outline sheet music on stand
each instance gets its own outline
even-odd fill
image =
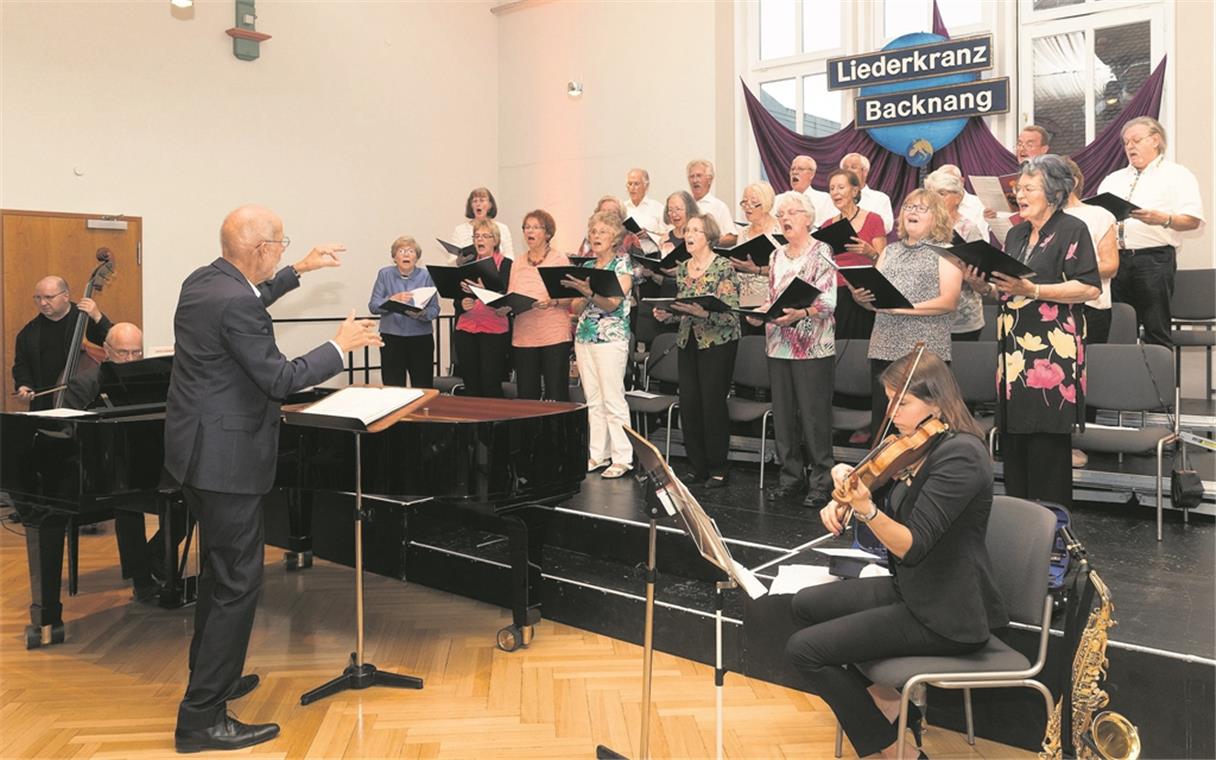
[[[657,447],[631,428],[625,427],[639,465],[651,479],[660,502],[669,515],[676,517],[703,557],[721,570],[753,599],[765,595],[768,591],[752,572],[734,560],[713,519],[707,515],[697,500],[667,465]]]

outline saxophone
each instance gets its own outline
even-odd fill
[[[1110,696],[1100,686],[1108,665],[1106,654],[1108,630],[1117,624],[1112,615],[1114,609],[1109,589],[1097,574],[1091,570],[1088,578],[1099,598],[1099,604],[1090,614],[1077,646],[1072,669],[1072,742],[1076,757],[1086,760],[1136,760],[1140,753],[1140,741],[1137,728],[1121,714],[1112,711],[1094,712],[1108,706]],[[1060,698],[1049,720],[1039,760],[1058,760],[1062,757],[1061,734],[1063,698]]]

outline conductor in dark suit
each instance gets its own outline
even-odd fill
[[[299,275],[312,269],[337,265],[342,246],[317,246],[298,263],[274,274],[289,240],[284,236],[282,220],[269,209],[247,205],[228,214],[221,228],[222,257],[193,272],[183,283],[175,316],[175,359],[169,388],[165,426],[165,468],[181,484],[188,507],[199,520],[202,560],[194,633],[189,652],[190,680],[178,713],[175,741],[177,752],[247,747],[276,737],[280,729],[277,724],[246,725],[227,714],[227,702],[250,692],[259,683],[256,674],[241,677],[261,586],[264,557],[262,498],[274,484],[281,402],[288,394],[328,379],[342,370],[345,352],[381,342],[371,321],[355,321],[353,311],[332,340],[291,361],[278,350],[267,305],[299,284]]]

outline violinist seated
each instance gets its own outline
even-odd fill
[[[67,362],[69,349],[78,351],[80,347],[69,347],[79,313],[88,315],[85,338],[101,346],[112,324],[91,298],[83,298],[78,304],[71,301],[68,283],[61,277],[52,275],[39,280],[35,287],[33,298],[39,314],[23,327],[16,337],[12,375],[19,400],[30,404],[30,410],[50,409],[53,405],[53,394],[35,395],[41,391],[52,388],[62,382],[61,375]]]
[[[871,684],[851,663],[901,656],[955,656],[977,651],[985,645],[991,630],[1008,625],[1007,611],[994,582],[986,546],[986,533],[993,497],[993,469],[981,434],[963,403],[961,393],[947,365],[934,353],[922,350],[897,359],[880,377],[889,399],[894,433],[855,469],[841,463],[833,469],[834,498],[819,514],[825,528],[839,536],[853,516],[866,525],[889,552],[892,576],[849,579],[803,589],[793,597],[792,613],[804,627],[789,638],[785,654],[805,680],[804,688],[826,700],[859,756],[895,757],[900,694],[891,689]],[[911,704],[908,724],[919,747],[921,712]],[[886,509],[879,508],[870,494],[889,481]]]
[[[135,598],[142,602],[151,602],[157,598],[160,585],[167,577],[163,556],[163,523],[152,539],[147,540],[143,513],[124,510],[115,510],[115,530],[123,578],[132,580]],[[121,322],[112,326],[103,342],[105,361],[118,364],[137,361],[143,358],[143,338],[141,330],[132,323]],[[62,401],[64,408],[87,409],[100,405],[98,395],[100,388],[100,365],[81,369],[69,382]],[[179,543],[184,533],[184,526],[173,525],[175,543]]]

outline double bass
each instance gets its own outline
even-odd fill
[[[53,407],[60,407],[69,384],[79,367],[82,353],[95,365],[104,360],[104,353],[99,354],[84,341],[86,326],[89,316],[83,312],[79,312],[76,318],[64,369],[55,385],[56,389],[53,398]],[[91,299],[95,293],[101,292],[115,274],[115,265],[112,252],[107,247],[100,247],[95,254],[99,263],[90,276],[81,299]]]

